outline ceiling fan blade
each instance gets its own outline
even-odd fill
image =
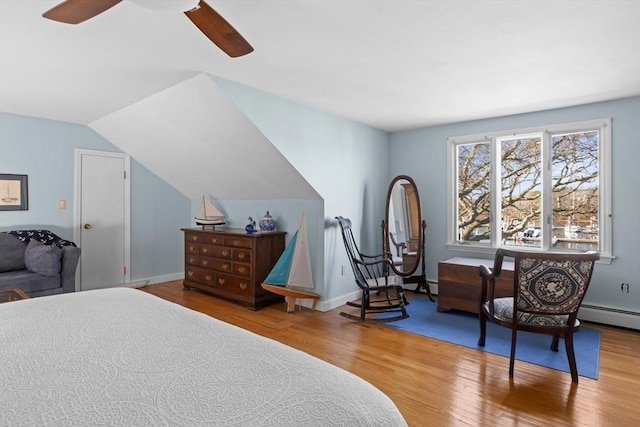
[[[65,0],[42,14],[43,17],[49,19],[60,22],[71,24],[78,24],[96,16],[101,13],[121,2],[123,0]]]
[[[237,57],[248,54],[254,50],[252,46],[219,14],[203,0],[201,0],[196,8],[189,11],[184,12],[187,16],[207,37],[230,57]]]

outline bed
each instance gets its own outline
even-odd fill
[[[130,426],[315,426],[332,425],[355,426],[406,426],[404,419],[392,401],[378,389],[359,377],[298,350],[138,290],[126,288],[113,288],[36,298],[0,304],[0,426],[39,425],[90,426],[107,425]]]

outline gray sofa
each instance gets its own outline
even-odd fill
[[[71,292],[75,292],[75,277],[81,251],[74,243],[63,239],[47,230],[20,230],[8,232],[0,232],[0,290],[18,288],[31,297],[36,297]]]

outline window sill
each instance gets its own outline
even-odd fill
[[[494,257],[497,248],[493,247],[489,245],[485,245],[466,243],[448,243],[446,246],[449,251],[458,252],[472,253],[479,254],[488,254]],[[616,257],[612,255],[605,255],[601,254],[599,260],[595,263],[600,264],[611,264]],[[512,249],[517,250],[518,248],[511,246],[508,248]],[[526,250],[526,248],[520,248]]]

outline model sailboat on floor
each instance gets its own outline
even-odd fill
[[[287,303],[287,311],[292,313],[295,309],[295,304],[297,299],[313,299],[312,311],[313,311],[320,296],[316,294],[302,289],[313,289],[314,285],[313,280],[307,240],[306,220],[303,213],[301,219],[300,226],[292,238],[279,259],[271,271],[261,285],[266,290],[279,295],[285,296]]]
[[[203,228],[208,225],[215,229],[215,225],[221,225],[225,224],[225,218],[223,214],[209,202],[205,200],[205,198],[203,195],[202,201],[197,210],[196,214],[195,221],[197,225],[201,225]]]

